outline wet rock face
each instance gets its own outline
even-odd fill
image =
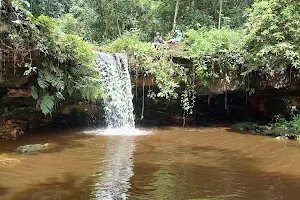
[[[211,94],[222,94],[226,92],[230,92],[242,90],[244,86],[244,82],[243,77],[235,76],[237,75],[231,75],[233,76],[228,76],[222,79],[217,79],[210,81],[209,80],[208,88]]]
[[[291,89],[298,86],[299,82],[299,74],[294,72],[290,71],[277,72],[273,70],[272,69],[269,73],[262,75],[259,76],[257,81],[258,85],[257,87],[260,89],[263,89],[268,86],[272,87],[276,89],[280,89],[283,88],[287,89]]]
[[[299,134],[295,131],[295,129],[287,127],[279,127],[263,126],[253,122],[240,122],[236,124],[235,123],[232,127],[231,126],[232,130],[243,131],[247,131],[253,134],[259,135],[272,136],[277,138],[275,139],[297,139]]]
[[[4,121],[0,122],[0,138],[9,139],[14,139],[18,137],[18,136],[23,134],[24,133],[22,128],[17,125],[17,124],[10,120],[6,120],[8,121]]]

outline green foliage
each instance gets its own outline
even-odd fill
[[[42,0],[18,0],[24,2],[23,4],[37,17],[42,14],[48,16],[57,18],[63,16],[73,28],[74,23],[78,25],[79,29],[70,28],[85,38],[95,42],[109,41],[113,40],[122,35],[127,31],[140,30],[143,40],[147,40],[151,39],[154,33],[158,30],[164,34],[168,33],[172,30],[176,0],[86,0],[54,0],[50,1]],[[219,0],[202,1],[190,0],[180,0],[177,21],[177,28],[183,30],[205,28],[213,28],[217,27],[219,16]],[[223,1],[222,18],[222,25],[235,28],[242,26],[245,20],[244,13],[245,9],[251,6],[254,0],[230,0]],[[30,2],[30,6],[26,2]]]
[[[202,1],[190,0],[191,1],[180,0],[177,21],[177,28],[183,30],[184,32],[189,29],[209,28],[213,28],[217,27],[219,14],[219,0]],[[143,0],[148,3],[143,3],[144,11],[138,20],[137,24],[137,28],[141,29],[143,37],[148,39],[152,38],[152,35],[158,30],[164,34],[169,33],[172,29],[173,22],[174,18],[174,13],[176,1],[174,0],[161,0],[157,1],[147,0]],[[245,18],[243,17],[245,8],[250,7],[254,0],[230,0],[228,1],[223,1],[223,11],[222,9],[223,17],[222,24],[226,25],[233,28],[240,27],[244,24]]]
[[[66,88],[69,94],[72,94],[77,89],[84,98],[95,101],[99,98],[101,93],[99,85],[99,74],[96,67],[95,58],[91,45],[85,42],[78,36],[64,33],[61,28],[61,20],[55,19],[42,15],[35,21],[41,29],[35,36],[36,41],[40,51],[44,52],[48,58],[48,55],[54,59],[50,60],[46,59],[42,62],[42,65],[38,72],[39,75],[38,80],[38,85],[42,90],[41,94],[45,94],[45,91],[49,92],[58,99],[64,99],[63,93]],[[43,111],[50,111],[46,109]],[[46,107],[50,108],[54,107]]]
[[[184,41],[190,45],[189,52],[190,57],[195,58],[208,55],[213,55],[217,53],[225,53],[229,51],[240,51],[243,46],[243,34],[241,31],[237,31],[228,29],[216,30],[215,29],[211,30],[204,30],[197,30],[199,31],[190,30],[185,33],[187,39]]]
[[[32,97],[36,100],[38,99],[38,92],[36,87],[35,86],[31,86],[31,93]]]
[[[139,40],[136,33],[127,33],[122,36],[103,48],[109,52],[117,52],[126,53],[129,57],[129,66],[131,67],[131,71],[136,74],[136,78],[149,76],[154,78],[160,90],[160,92],[155,96],[160,97],[164,97],[168,99],[177,98],[178,96],[175,90],[179,87],[179,83],[175,81],[175,77],[179,75],[180,67],[172,61],[167,59],[167,55],[166,55],[159,51],[154,50],[150,43],[144,43]]]
[[[249,11],[249,16],[247,25],[248,35],[248,49],[252,59],[251,58],[252,64],[250,70],[259,70],[265,73],[269,73],[270,70],[282,71],[288,68],[293,68],[300,69],[300,46],[299,48],[300,40],[299,36],[300,34],[300,2],[297,0],[259,0],[254,3],[253,7]]]
[[[1,107],[0,110],[0,116],[3,117],[9,116],[13,114],[9,109],[8,107]]]
[[[54,109],[54,105],[55,99],[53,96],[50,96],[47,94],[45,95],[41,98],[40,105],[41,110],[44,115],[46,115],[50,113],[52,113],[53,109]]]
[[[30,3],[30,7],[29,5],[28,8],[33,14],[33,15],[37,17],[41,15],[42,14],[52,17],[54,17],[56,18],[61,16],[68,11],[70,7],[72,4],[72,0],[32,0],[28,0],[26,1]]]
[[[245,64],[245,51],[243,50],[244,44],[243,38],[243,34],[241,31],[229,30],[230,29],[214,30],[215,29],[207,31],[208,30],[190,30],[185,33],[186,37],[185,41],[189,44],[188,51],[188,56],[193,60],[196,67],[196,73],[199,79],[202,80],[204,85],[206,85],[208,80],[212,79],[216,79],[225,78],[231,73],[237,73],[241,71]]]
[[[141,30],[141,38],[144,40],[150,40],[155,32],[158,30],[164,34],[169,33],[172,29],[176,1],[172,0],[159,0],[155,1],[151,0],[67,0],[60,1],[56,0],[51,1],[39,0],[31,0],[31,10],[36,17],[42,14],[53,17],[60,17],[68,12],[72,14],[76,20],[76,24],[81,28],[76,31],[85,38],[91,41],[100,42],[113,40],[122,35],[127,31],[137,30]],[[219,14],[219,0],[203,1],[192,0],[188,1],[184,0],[180,0],[177,23],[177,28],[182,30],[203,28],[205,27],[210,28],[217,27]],[[222,24],[231,27],[241,27],[245,21],[244,14],[244,10],[252,4],[254,0],[230,0],[224,2],[222,13]],[[73,18],[71,23],[75,22]]]
[[[70,13],[63,15],[61,18],[61,28],[63,32],[67,34],[80,35],[80,36],[83,35],[82,25],[78,22],[78,20],[71,14]]]
[[[41,109],[44,114],[51,114],[54,108],[54,104],[61,100],[65,99],[65,96],[75,94],[81,94],[82,97],[88,100],[95,101],[99,99],[101,94],[99,85],[100,81],[98,70],[96,66],[96,58],[93,52],[93,46],[85,41],[79,36],[65,33],[66,29],[72,25],[72,17],[68,16],[63,20],[53,18],[42,15],[36,18],[23,7],[20,1],[14,1],[13,5],[8,4],[5,8],[10,12],[11,16],[16,17],[18,20],[11,19],[13,21],[8,20],[6,23],[11,25],[11,29],[10,34],[3,38],[10,45],[12,49],[21,49],[20,55],[23,55],[23,51],[35,51],[40,54],[38,62],[33,61],[36,58],[29,57],[25,59],[30,61],[23,64],[26,68],[24,75],[37,78],[36,84],[31,86],[32,97],[37,100],[37,106]],[[71,27],[68,32],[72,32]],[[35,62],[35,66],[31,65]],[[6,20],[11,18],[7,17]],[[17,64],[22,65],[22,63]]]
[[[279,118],[276,123],[274,123],[273,127],[278,128],[278,127],[283,128],[290,128],[294,130],[297,134],[300,134],[300,114],[297,114],[293,116],[291,120],[287,121],[287,120],[283,118]]]
[[[37,68],[30,65],[31,64],[25,63],[25,68],[27,68],[27,69],[24,73],[23,75],[27,76],[31,74],[32,73],[36,73]]]
[[[289,123],[292,128],[294,128],[294,130],[298,133],[300,133],[300,115],[298,114],[299,115],[295,115]]]

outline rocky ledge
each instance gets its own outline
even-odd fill
[[[236,124],[234,124],[231,128],[232,130],[243,131],[247,131],[251,133],[256,135],[260,135],[271,136],[276,137],[276,139],[298,139],[299,137],[299,133],[296,132],[293,128],[285,127],[274,127],[270,125],[262,125],[252,122],[240,122]]]

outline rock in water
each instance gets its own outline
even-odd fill
[[[281,140],[288,140],[289,138],[285,136],[277,136],[276,139]]]
[[[41,144],[32,144],[21,146],[17,148],[16,149],[15,151],[22,154],[24,153],[37,152],[41,150],[45,149],[49,147],[49,143],[47,143],[43,145]]]

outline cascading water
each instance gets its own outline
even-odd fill
[[[107,135],[119,135],[123,136],[148,134],[146,133],[148,132],[136,130],[135,125],[133,111],[133,99],[130,76],[128,69],[128,63],[127,56],[123,54],[110,54],[95,52],[97,56],[97,65],[99,69],[102,81],[101,85],[104,91],[104,105],[105,117],[108,128],[106,130],[100,129],[88,132],[86,133],[93,133]],[[130,187],[130,178],[133,174],[133,154],[135,146],[135,140],[131,137],[113,137],[108,139],[106,165],[104,165],[105,173],[101,173],[101,175],[95,186],[95,191],[90,195],[95,199],[104,200],[127,199],[126,193]]]
[[[97,65],[100,70],[102,81],[102,86],[104,89],[104,103],[105,117],[108,128],[134,128],[135,124],[134,122],[133,107],[133,102],[132,104],[133,97],[131,89],[131,85],[130,76],[128,70],[128,60],[126,55],[122,54],[108,54],[99,52],[95,52],[97,56]]]

